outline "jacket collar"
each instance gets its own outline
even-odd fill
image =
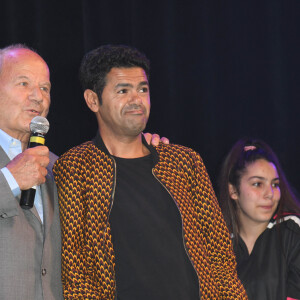
[[[111,157],[112,157],[103,141],[98,129],[96,136],[93,140],[94,145],[102,151],[107,155]],[[153,167],[157,164],[159,160],[159,156],[154,146],[148,144],[145,139],[143,133],[142,135],[142,141],[143,143],[147,148],[150,152],[152,158],[153,166]]]

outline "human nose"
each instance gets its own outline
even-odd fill
[[[273,198],[274,193],[274,189],[272,185],[268,186],[267,187],[265,193],[265,197],[271,199]]]
[[[40,87],[36,86],[38,87],[32,87],[30,94],[29,100],[30,99],[32,101],[39,103],[41,103],[43,100],[43,95],[41,90]]]
[[[137,91],[135,91],[132,93],[132,97],[130,98],[130,102],[136,103],[140,103],[142,102],[142,98],[141,97]]]

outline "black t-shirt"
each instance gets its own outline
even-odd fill
[[[273,218],[266,229],[258,238],[250,255],[249,255],[247,247],[243,240],[239,236],[238,243],[234,242],[234,249],[237,260],[237,267],[238,275],[242,282],[246,290],[249,300],[282,300],[291,297],[296,299],[300,299],[300,218],[295,215],[287,215],[281,223],[277,227]]]
[[[145,157],[134,159],[115,158],[117,167],[116,178],[116,187],[112,209],[109,220],[111,225],[113,243],[116,260],[116,267],[117,299],[124,300],[170,299],[175,300],[200,300],[198,278],[185,249],[183,238],[182,223],[180,213],[174,201],[167,191],[152,173],[152,162],[151,155]]]

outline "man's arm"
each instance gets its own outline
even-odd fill
[[[11,217],[18,215],[18,203],[3,173],[1,171],[0,173],[0,217],[4,218]]]
[[[194,165],[190,171],[192,174],[192,178],[195,179],[194,185],[195,193],[195,203],[198,208],[198,219],[201,224],[200,226],[203,231],[204,240],[206,244],[204,246],[207,250],[206,254],[208,255],[211,266],[211,270],[219,290],[220,299],[248,299],[244,288],[237,275],[235,258],[228,230],[224,220],[210,180],[205,167],[199,154],[194,151]]]
[[[13,192],[9,183],[8,178],[10,175],[15,181],[17,186],[21,189],[28,189],[34,185],[38,185],[45,182],[45,177],[47,173],[46,167],[49,162],[49,151],[47,147],[43,146],[26,150],[17,156],[6,165],[6,169],[4,173],[0,171],[0,215],[3,217],[10,217],[14,216],[18,214],[17,208],[19,204],[18,203],[15,198],[20,193],[20,189],[16,196]],[[7,171],[9,175],[7,178]]]
[[[27,190],[33,186],[38,185],[45,183],[46,179],[47,171],[46,167],[48,166],[49,162],[49,149],[44,146],[40,146],[36,147],[27,149],[23,152],[18,155],[12,160],[6,166],[13,176],[18,184],[21,190]]]
[[[92,253],[90,249],[95,249],[89,244],[96,241],[91,241],[89,232],[93,229],[87,225],[87,216],[92,200],[93,195],[87,195],[92,192],[86,189],[86,179],[82,177],[81,170],[79,170],[76,164],[61,158],[55,162],[53,170],[58,192],[62,234],[62,278],[64,294],[64,299],[102,299],[97,276],[94,272],[95,262],[94,258],[95,253]],[[95,240],[99,239],[99,236],[95,236]],[[101,230],[97,225],[97,231]]]

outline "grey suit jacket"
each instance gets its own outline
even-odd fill
[[[41,189],[44,213],[44,224],[41,223],[38,214],[34,206],[31,210],[23,210],[19,205],[19,199],[14,197],[8,183],[0,170],[0,300],[58,300],[63,299],[62,293],[61,274],[61,238],[59,212],[57,193],[52,172],[52,167],[57,157],[52,153],[50,153],[50,161],[46,183],[41,185]],[[10,160],[0,146],[0,169],[4,167]]]

